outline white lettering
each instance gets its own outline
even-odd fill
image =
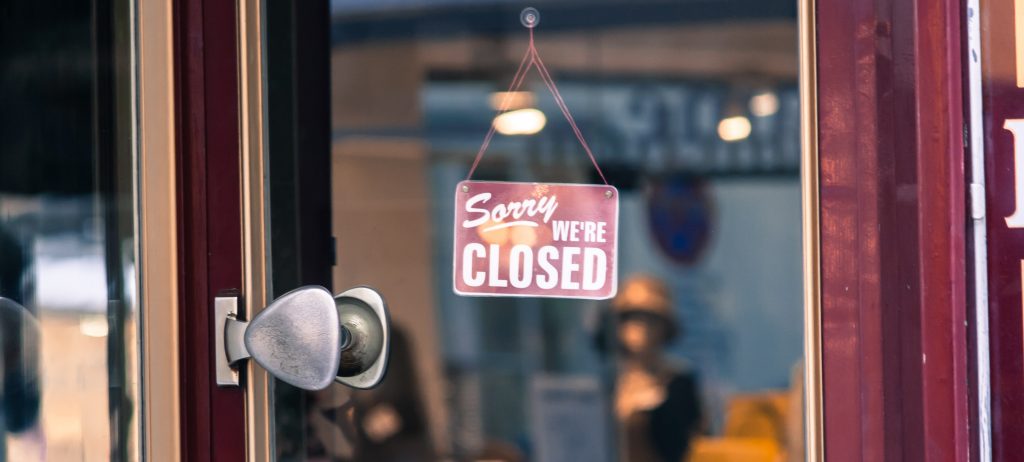
[[[553,259],[558,259],[558,250],[553,246],[543,246],[538,253],[538,263],[546,274],[538,274],[536,280],[537,286],[541,289],[552,289],[557,285],[558,279],[557,269],[549,261]]]
[[[608,256],[603,249],[591,247],[565,247],[559,248],[551,245],[543,246],[537,249],[525,244],[514,245],[507,253],[502,253],[502,246],[494,243],[488,246],[478,243],[470,243],[463,248],[461,276],[466,285],[472,287],[479,287],[485,284],[489,287],[501,288],[510,286],[519,289],[526,289],[533,287],[544,290],[552,289],[597,291],[607,286],[608,279]],[[487,259],[487,271],[476,271],[473,266],[482,259]],[[508,268],[508,274],[503,279],[502,268]]]
[[[483,271],[473,272],[473,266],[474,258],[483,258],[486,254],[486,250],[482,244],[476,243],[471,243],[466,245],[463,252],[462,273],[463,280],[465,284],[471,287],[478,287],[484,284],[485,279],[485,275]]]
[[[528,199],[522,202],[514,201],[504,204],[498,204],[490,210],[476,207],[480,204],[485,203],[492,198],[492,193],[480,193],[468,199],[465,204],[465,212],[473,215],[471,219],[464,220],[462,224],[463,228],[475,228],[492,221],[499,223],[510,217],[516,220],[526,217],[531,218],[538,215],[543,216],[543,223],[548,223],[558,207],[557,196],[545,196],[538,200]],[[521,225],[537,226],[536,221],[517,221],[506,226]],[[500,229],[500,227],[492,227],[492,229]]]
[[[584,242],[590,242],[601,243],[606,242],[606,222],[578,221],[567,221],[557,220],[552,222],[552,232],[554,241],[573,242],[580,242],[580,233]]]
[[[563,249],[561,273],[561,289],[574,290],[579,289],[579,283],[572,281],[573,274],[579,271],[580,264],[574,262],[574,257],[580,255],[580,247],[564,247]]]
[[[465,228],[474,228],[486,223],[489,221],[489,213],[487,209],[474,208],[477,202],[485,203],[493,196],[489,193],[482,193],[474,196],[468,200],[465,205],[465,209],[467,213],[476,213],[480,215],[477,218],[472,220],[465,220],[462,226]]]
[[[1024,144],[1020,138],[1024,133],[1024,119],[1007,119],[1004,124],[1004,128],[1013,134],[1014,142],[1014,170],[1015,210],[1012,215],[1005,218],[1008,228],[1020,228],[1024,227]]]
[[[499,258],[500,246],[497,244],[490,244],[489,271],[488,269],[489,279],[488,286],[493,287],[507,287],[507,281],[500,278],[499,273]]]
[[[569,228],[568,222],[559,220],[553,222],[552,225],[553,239],[556,241],[567,241]]]
[[[509,280],[514,288],[526,288],[530,286],[533,278],[533,255],[531,246],[521,244],[513,246],[510,253],[509,276]]]
[[[584,222],[584,240],[587,242],[596,242],[596,224],[593,222]]]
[[[607,257],[603,250],[596,248],[585,248],[583,256],[583,271],[582,288],[585,290],[598,290],[605,286],[607,268]]]

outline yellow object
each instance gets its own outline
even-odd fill
[[[765,392],[733,395],[730,399],[727,407],[723,435],[727,437],[752,438],[761,438],[772,439],[780,445],[787,444],[786,432],[787,414],[789,409],[787,393],[781,392]]]
[[[698,438],[694,440],[687,462],[779,462],[782,457],[782,452],[775,440],[763,438],[751,438],[724,437],[720,438]]]
[[[787,415],[789,411],[789,395],[783,391],[764,392],[733,395],[728,402],[722,437],[702,437],[694,440],[688,462],[782,462],[786,460],[787,428]]]

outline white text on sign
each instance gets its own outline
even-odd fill
[[[584,298],[607,298],[615,293],[614,253],[617,236],[618,201],[612,188],[587,185],[543,185],[524,183],[464,182],[456,194],[455,291],[465,295],[553,296]]]

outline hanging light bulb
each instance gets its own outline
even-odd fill
[[[775,92],[768,90],[756,94],[752,96],[749,103],[749,107],[751,114],[757,117],[767,117],[773,115],[779,111],[779,99]]]
[[[728,117],[721,120],[718,125],[718,134],[723,141],[730,142],[739,141],[748,138],[751,132],[751,123],[747,117],[741,115],[739,116]]]
[[[533,107],[534,105],[535,97],[532,91],[494,91],[489,96],[489,104],[493,110],[497,110],[502,109],[502,104],[505,103],[504,110],[515,110]]]
[[[722,118],[719,122],[717,128],[718,135],[723,141],[730,142],[735,142],[748,138],[752,129],[751,124],[744,110],[744,101],[736,89],[732,88],[729,92],[725,102],[725,106],[722,114]]]
[[[505,112],[495,117],[494,121],[494,125],[497,132],[503,135],[532,135],[541,131],[546,124],[546,116],[540,110],[533,108],[526,108]]]

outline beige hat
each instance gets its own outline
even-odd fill
[[[681,328],[673,310],[671,296],[668,288],[662,280],[654,276],[646,274],[635,274],[627,278],[611,303],[613,311],[619,315],[630,313],[645,313],[653,315],[663,320],[667,327],[667,341],[675,338],[680,332]]]
[[[634,312],[644,312],[661,316],[674,323],[675,318],[672,308],[671,296],[667,287],[661,279],[647,274],[638,274],[630,276],[624,283],[612,301],[612,307],[617,313]]]

